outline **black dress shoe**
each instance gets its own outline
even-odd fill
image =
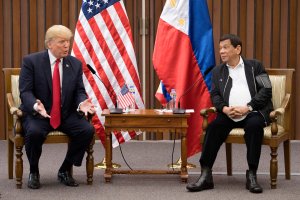
[[[66,172],[58,172],[58,180],[62,183],[66,185],[67,186],[76,187],[80,184],[76,183],[76,182],[69,171],[64,171]]]
[[[263,191],[262,187],[257,183],[257,180],[256,171],[252,170],[247,170],[246,173],[246,180],[247,178],[246,185],[246,190],[247,188],[250,192],[255,193],[262,193]]]
[[[40,177],[38,173],[30,173],[29,175],[28,184],[28,188],[35,189],[39,189],[41,185],[40,184]]]
[[[202,168],[200,177],[199,178],[195,183],[188,184],[186,187],[188,191],[193,192],[195,192],[209,189],[213,189],[214,187],[213,179],[212,174],[212,170],[209,168]]]

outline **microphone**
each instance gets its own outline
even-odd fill
[[[114,94],[113,96],[111,90],[110,91],[106,85],[97,74],[95,70],[88,64],[87,65],[87,66],[90,72],[97,77],[104,86],[109,93],[110,96],[111,94],[115,99],[116,101],[116,97]],[[123,110],[122,109],[117,107],[117,106],[116,104],[114,108],[109,108],[110,113],[113,114],[119,114],[123,113]]]
[[[181,98],[187,94],[201,79],[201,77],[200,77],[186,90],[185,91],[180,97],[179,97],[177,105],[177,108],[173,108],[173,114],[183,114],[185,113],[185,109],[180,108],[180,102]],[[204,77],[212,70],[214,66],[211,66],[207,68],[204,73]]]

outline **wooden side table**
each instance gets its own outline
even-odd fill
[[[190,114],[177,114],[162,112],[155,111],[154,109],[150,109],[136,110],[128,113],[120,114],[110,114],[108,108],[102,112],[102,116],[105,116],[105,128],[106,140],[105,153],[106,157],[107,167],[105,171],[104,176],[106,183],[111,181],[112,174],[179,174],[181,178],[182,182],[187,182],[188,177],[187,168],[187,160],[186,137],[187,129],[188,127],[187,120]],[[180,170],[128,170],[112,169],[112,138],[111,131],[119,131],[121,130],[126,131],[132,131],[134,130],[139,131],[164,132],[168,132],[179,133],[181,136],[181,153],[182,165]]]

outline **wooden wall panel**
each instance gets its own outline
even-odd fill
[[[37,13],[37,9],[36,4],[37,6],[37,0],[30,0],[29,11],[29,29],[30,37],[29,35],[30,52],[33,52],[38,51],[38,47],[37,42],[38,42],[37,37],[38,39],[37,30],[37,22],[38,18]]]
[[[1,44],[5,43],[3,42],[4,36],[3,38],[4,33],[3,18],[4,17],[0,17],[0,44]],[[5,46],[1,45],[0,46],[0,65],[1,67],[1,63],[3,62],[3,47]],[[0,10],[3,16],[3,0],[0,0]],[[2,74],[1,72],[1,74],[0,77]]]
[[[12,46],[13,48],[12,41],[12,12],[12,1],[3,0],[2,5],[3,6],[1,11],[3,19],[3,27],[0,27],[0,30],[3,30],[3,41],[0,45],[2,45],[3,52],[2,59],[0,62],[1,69],[5,66],[11,66],[12,64],[13,59]],[[5,118],[4,114],[2,114],[2,115],[0,121],[1,122],[0,127],[0,139],[4,139],[5,137],[4,133],[5,127]],[[3,95],[4,89],[2,85],[0,85],[1,89],[1,102],[0,100],[1,108],[0,107],[1,114],[5,112],[4,97],[4,93]],[[1,70],[1,82],[2,83],[4,83],[3,77]]]
[[[255,32],[254,34],[255,28],[254,30],[255,12],[255,1],[247,1],[247,8],[246,25],[246,46],[244,45],[243,49],[246,50],[246,57],[250,59],[251,58],[253,58],[254,52],[254,45],[255,37],[254,39]]]
[[[77,21],[76,19],[78,18],[77,11],[77,2],[75,1],[69,0],[69,14],[68,19],[69,27],[71,30],[75,30],[76,25]],[[75,16],[77,17],[74,17]]]
[[[64,12],[61,12],[61,24],[65,26],[69,27],[69,10],[70,12],[68,5],[69,7],[69,0],[62,0],[61,3],[61,10]]]
[[[282,68],[287,68],[287,64],[288,46],[288,22],[288,3],[285,1],[281,1],[281,5],[280,6],[281,10],[280,25],[280,46],[279,51],[280,49],[280,54],[279,59],[280,57],[279,63],[279,67]]]
[[[272,67],[280,67],[280,27],[280,16],[281,12],[280,5],[280,0],[273,0],[273,3],[272,8],[273,6],[272,15],[272,35],[271,33],[272,39],[272,53],[271,55]],[[273,14],[276,13],[278,14]]]
[[[21,23],[20,27],[22,31],[21,35],[21,55],[25,55],[28,54],[29,50],[29,29],[28,25],[29,21],[29,12],[28,8],[29,4],[29,0],[22,0],[21,3],[21,19],[22,23]],[[15,65],[16,67],[18,66],[16,65]],[[21,63],[21,58],[20,61]]]
[[[239,20],[238,15],[238,0],[231,0],[230,3],[230,33],[235,34],[239,33],[238,32],[238,18]]]
[[[288,65],[289,67],[296,66],[297,61],[297,57],[296,53],[292,53],[294,52],[297,52],[297,43],[294,41],[297,41],[297,1],[299,0],[291,0],[289,6],[289,17],[288,21],[291,23],[289,23],[288,36],[288,52],[292,52],[291,53],[288,53]],[[299,36],[299,31],[298,33],[298,38]],[[299,15],[299,11],[298,9],[298,13]]]
[[[221,17],[222,21],[221,20],[222,27],[222,34],[225,34],[230,33],[230,0],[224,0],[220,1],[222,2],[221,12],[222,18]]]
[[[37,45],[38,50],[44,49],[45,47],[44,40],[45,42],[45,36],[44,36],[46,31],[45,20],[46,13],[45,11],[47,8],[44,0],[43,1],[39,0],[40,1],[37,1],[37,20],[37,28],[36,32],[37,36],[37,40],[38,46]]]
[[[265,67],[279,68],[295,68],[295,85],[300,85],[300,2],[295,0],[207,0],[214,33],[214,41],[216,64],[220,63],[218,51],[219,47],[219,38],[225,33],[231,33],[238,34],[241,38],[243,42],[243,50],[242,55],[251,58],[255,58],[261,60]],[[81,6],[83,0],[0,0],[0,67],[19,67],[24,55],[44,49],[44,35],[47,28],[54,24],[64,24],[74,31]],[[139,20],[142,18],[142,0],[124,0],[125,5],[132,28],[134,39],[134,47],[136,51],[138,65],[141,79],[146,73],[144,81],[146,90],[146,106],[150,108],[156,108],[160,106],[154,95],[159,82],[155,72],[152,66],[152,56],[158,21],[162,10],[166,0],[146,0],[145,12],[146,16],[143,20],[149,24],[148,33],[144,33],[146,40],[146,54],[144,59],[142,52],[143,44],[141,40]],[[295,114],[293,125],[295,138],[300,139],[300,123],[295,123],[300,120],[300,114]],[[294,102],[293,106],[296,113],[300,113],[300,106],[295,103],[300,101],[300,87],[294,89]],[[1,95],[0,104],[0,113],[4,113],[4,97],[2,83],[0,86]],[[0,120],[0,139],[4,138],[4,119],[1,115]],[[142,65],[143,58],[145,61],[145,72]],[[3,82],[2,73],[0,77]],[[149,139],[157,138],[151,136]]]
[[[264,16],[263,20],[264,20],[263,24],[264,28],[263,35],[263,42],[264,40],[263,47],[263,60],[262,60],[265,66],[270,66],[271,64],[271,53],[270,55],[271,49],[271,44],[272,36],[271,38],[272,16],[272,0],[264,0]]]
[[[4,93],[3,82],[4,84],[2,69],[3,60],[4,52],[4,45],[1,45],[2,44],[4,44],[4,20],[3,22],[4,17],[0,17],[0,69],[1,70],[0,75],[0,97],[1,95],[0,102],[0,113],[4,113],[5,112]],[[5,118],[3,114],[1,115],[0,116],[0,139],[4,139],[5,138],[4,134],[5,136],[4,130],[5,132]],[[3,5],[3,0],[0,0],[0,11],[2,14],[3,16],[3,12],[2,11],[4,10]]]
[[[240,37],[242,41],[243,48],[242,49],[242,55],[246,55],[247,37],[247,4],[247,0],[240,0],[239,9],[239,20],[238,25],[239,29],[238,34]]]
[[[4,24],[3,22],[4,38],[3,43],[2,43],[4,47],[2,48],[6,51],[3,52],[3,61],[2,66],[12,66],[13,63],[12,62],[13,55],[12,54],[12,40],[13,42],[12,35],[12,2],[10,1],[4,0],[3,3],[3,10]]]
[[[20,1],[18,0],[13,0],[12,3],[13,3],[12,7],[13,7],[12,13],[13,27],[12,34],[13,32],[13,55],[14,53],[13,60],[14,66],[20,66],[20,59],[21,47],[20,43],[21,39],[21,31],[19,23],[20,25],[21,18],[20,13],[21,15],[20,8]]]
[[[219,48],[219,38],[221,37],[222,31],[220,27],[221,27],[221,0],[214,0],[213,3],[213,10],[212,25],[214,32],[213,30],[214,38],[214,46],[215,52],[218,52]],[[220,63],[219,55],[215,54],[216,62],[217,64]]]
[[[262,56],[263,48],[263,24],[264,20],[263,16],[264,8],[264,1],[258,0],[256,0],[256,9],[255,18],[254,20],[256,25],[255,26],[255,49],[254,47],[255,57],[258,59],[262,61],[263,55]],[[261,20],[255,20],[257,19],[263,19]]]
[[[297,3],[297,18],[294,19],[297,19],[297,39],[294,41],[293,42],[297,43],[297,48],[295,52],[290,52],[288,53],[295,54],[296,54],[297,59],[295,65],[296,71],[295,78],[296,76],[295,86],[297,85],[295,94],[295,104],[297,105],[294,113],[297,113],[295,114],[296,118],[295,119],[296,123],[296,127],[295,131],[296,139],[300,139],[300,113],[300,106],[298,102],[300,102],[300,86],[299,88],[300,80],[300,40],[300,3],[298,0]],[[292,67],[294,67],[293,65]]]
[[[55,24],[62,24],[62,15],[61,0],[51,0],[52,4],[52,12],[49,12],[49,14],[52,18],[52,24],[50,25]],[[46,12],[47,14],[47,10],[46,8]]]

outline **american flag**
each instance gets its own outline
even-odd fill
[[[125,84],[124,84],[118,96],[117,97],[118,103],[120,107],[124,109],[125,108],[135,104],[134,96],[132,94],[129,90],[128,86]]]
[[[105,142],[104,125],[105,118],[101,116],[102,110],[107,108],[111,108],[115,106],[116,96],[123,85],[133,85],[136,89],[136,93],[134,96],[136,107],[143,110],[144,104],[141,95],[140,83],[136,60],[133,45],[132,34],[129,21],[126,12],[125,7],[122,0],[83,0],[82,6],[76,27],[72,51],[73,55],[83,62],[83,80],[88,96],[92,98],[93,104],[97,106],[96,114],[93,119],[93,123],[97,133],[104,146]],[[112,134],[112,142],[114,147],[123,142],[129,140],[137,134],[134,132],[119,132]],[[101,81],[92,75],[85,64],[90,64],[99,76]]]

